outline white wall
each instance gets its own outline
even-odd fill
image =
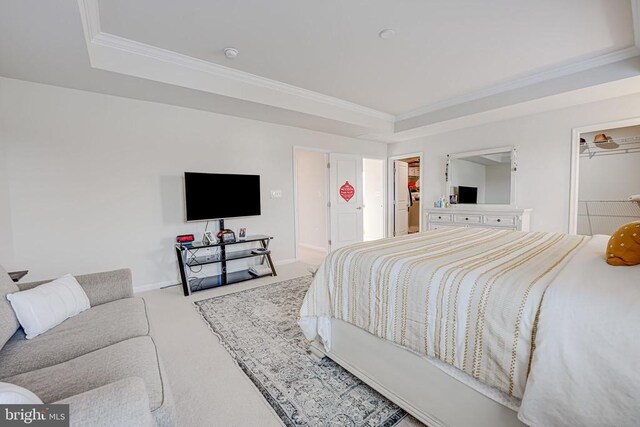
[[[205,223],[184,223],[182,173],[188,171],[261,174],[263,216],[226,221],[229,228],[247,226],[249,234],[264,233],[274,235],[272,249],[276,261],[294,258],[293,145],[317,147],[337,152],[360,153],[376,156],[386,155],[387,145],[184,108],[26,82],[0,77],[0,125],[5,152],[0,167],[6,169],[11,223],[0,222],[0,237],[14,257],[0,260],[8,269],[30,269],[29,279],[47,278],[67,273],[82,273],[122,267],[132,267],[135,286],[142,290],[146,285],[177,282],[177,271],[173,246],[176,234],[193,233],[200,237]],[[271,199],[268,195],[271,189],[282,189],[282,199]],[[5,236],[13,234],[13,243],[6,244]]]
[[[327,251],[328,244],[327,225],[327,196],[326,192],[327,184],[326,166],[327,162],[325,152],[296,150],[297,180],[298,234],[298,244],[313,249]]]
[[[5,260],[9,265],[13,260],[13,240],[11,224],[11,212],[9,206],[9,190],[7,168],[7,160],[5,152],[2,134],[2,127],[0,124],[0,260]]]
[[[432,206],[434,200],[444,192],[444,179],[446,154],[465,151],[516,145],[520,147],[518,152],[517,193],[517,204],[521,207],[533,208],[532,217],[532,230],[568,232],[569,214],[571,140],[571,128],[635,117],[640,117],[640,93],[629,96],[522,117],[444,133],[406,142],[394,144],[389,148],[390,155],[399,155],[423,150],[424,181],[421,188],[425,206]]]

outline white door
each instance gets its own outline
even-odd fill
[[[370,241],[380,239],[385,236],[385,218],[384,214],[385,210],[384,206],[385,202],[384,198],[386,181],[385,176],[386,160],[382,159],[371,159],[363,158],[363,195],[364,199],[363,218],[364,225],[363,230],[364,241]]]
[[[330,250],[334,250],[347,245],[363,241],[363,186],[362,182],[363,172],[362,168],[363,158],[357,155],[337,154],[331,153],[330,158],[330,214],[331,220],[330,224],[331,232]]]
[[[401,161],[394,161],[394,236],[404,235],[408,233],[409,205],[409,198],[410,196],[408,184],[408,163]]]

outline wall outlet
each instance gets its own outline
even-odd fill
[[[272,199],[278,198],[282,198],[282,190],[271,190],[270,194]]]

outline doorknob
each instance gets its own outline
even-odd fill
[[[359,206],[355,208],[358,210],[362,210],[362,206]]]

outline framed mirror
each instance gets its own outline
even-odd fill
[[[448,197],[452,205],[483,205],[516,207],[516,180],[517,164],[516,160],[517,148],[513,146],[452,154],[447,155],[447,161],[445,173],[445,193]]]

